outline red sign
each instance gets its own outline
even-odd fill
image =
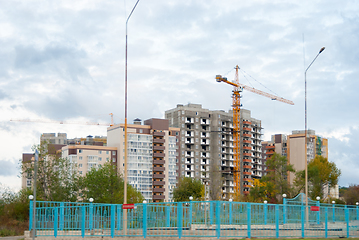
[[[312,211],[319,211],[320,209],[320,207],[318,206],[311,206],[310,209]]]
[[[122,208],[125,209],[134,209],[134,204],[123,204]]]

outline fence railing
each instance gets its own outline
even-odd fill
[[[116,237],[120,236],[157,237],[243,237],[268,237],[272,238],[287,237],[359,237],[359,208],[355,206],[320,206],[316,208],[309,206],[307,210],[305,205],[250,203],[219,201],[201,201],[158,203],[147,203],[135,204],[133,209],[124,210],[120,204],[70,203],[60,202],[37,202],[36,211],[36,236],[77,236],[81,237],[92,236],[99,236]],[[30,204],[30,231],[32,226],[32,204]]]

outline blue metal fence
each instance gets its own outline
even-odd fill
[[[36,211],[36,228],[37,236],[78,236],[82,237],[91,236],[105,236],[109,237],[126,236],[137,236],[146,238],[147,236],[172,237],[249,237],[268,237],[272,238],[287,237],[359,237],[359,210],[357,206],[343,206],[329,205],[321,206],[317,209],[312,209],[302,204],[288,204],[286,201],[282,204],[249,203],[220,201],[198,201],[167,203],[152,203],[136,204],[134,209],[123,210],[121,204],[74,203],[56,202],[37,202]],[[30,231],[32,226],[32,204],[30,204]]]

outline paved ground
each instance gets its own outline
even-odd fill
[[[24,239],[24,236],[11,236],[7,237],[0,237],[0,240],[11,240]]]

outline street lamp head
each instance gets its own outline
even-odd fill
[[[229,202],[232,202],[234,200],[230,199],[229,198]]]
[[[192,201],[193,199],[192,195],[191,197],[190,195],[189,200]]]
[[[29,200],[33,200],[34,196],[32,195],[30,195],[28,196]]]
[[[286,199],[287,195],[285,193],[282,195],[284,199],[285,197]]]
[[[335,201],[333,199],[332,204],[335,204]]]
[[[322,47],[319,52],[319,54],[323,52],[325,49],[325,47]]]
[[[89,198],[89,200],[91,203],[95,200],[93,198]]]
[[[148,202],[145,200],[143,200],[143,203],[146,204]]]
[[[264,204],[267,204],[267,200],[264,200]]]
[[[359,204],[359,202],[356,202],[357,207]]]
[[[316,200],[319,201],[320,199],[319,195],[318,197],[317,195]]]

